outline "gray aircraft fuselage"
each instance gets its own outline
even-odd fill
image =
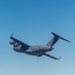
[[[48,46],[37,46],[39,45],[34,46],[30,46],[27,50],[23,50],[22,45],[21,45],[17,47],[13,47],[14,50],[18,52],[26,53],[26,54],[39,56],[44,53],[52,50],[54,48],[52,48]]]

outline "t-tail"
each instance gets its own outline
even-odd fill
[[[70,41],[66,39],[61,36],[58,35],[53,32],[51,32],[54,36],[46,45],[51,47],[60,39],[64,40],[65,41],[70,42]]]

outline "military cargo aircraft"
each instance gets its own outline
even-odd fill
[[[29,45],[25,43],[24,43],[21,41],[13,37],[13,35],[9,38],[14,41],[10,41],[10,44],[13,45],[13,50],[17,51],[15,52],[25,53],[31,55],[38,56],[39,57],[43,55],[47,56],[56,60],[58,60],[62,57],[58,58],[57,58],[53,56],[46,53],[47,52],[52,51],[54,49],[53,46],[59,39],[66,40],[64,41],[70,42],[70,41],[58,35],[53,32],[51,32],[54,36],[47,44],[42,46],[40,45],[36,45],[32,46],[34,45]]]

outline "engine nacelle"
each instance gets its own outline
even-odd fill
[[[14,45],[16,43],[13,41],[8,42],[12,45]]]
[[[8,42],[15,47],[19,47],[17,46],[21,45],[13,41]]]
[[[17,47],[21,44],[16,43],[12,46]]]
[[[14,45],[13,50],[14,50],[18,52],[21,52],[21,46],[23,45],[20,45],[16,47]]]

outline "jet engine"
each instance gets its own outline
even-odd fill
[[[11,42],[9,43],[15,47],[19,47],[17,46],[21,45],[13,41],[9,41]]]
[[[21,44],[16,43],[15,42],[14,47],[17,47]]]
[[[13,41],[8,42],[12,45],[14,45],[16,43]]]
[[[18,52],[21,52],[21,46],[23,45],[20,45],[15,47],[14,45],[13,49]]]

